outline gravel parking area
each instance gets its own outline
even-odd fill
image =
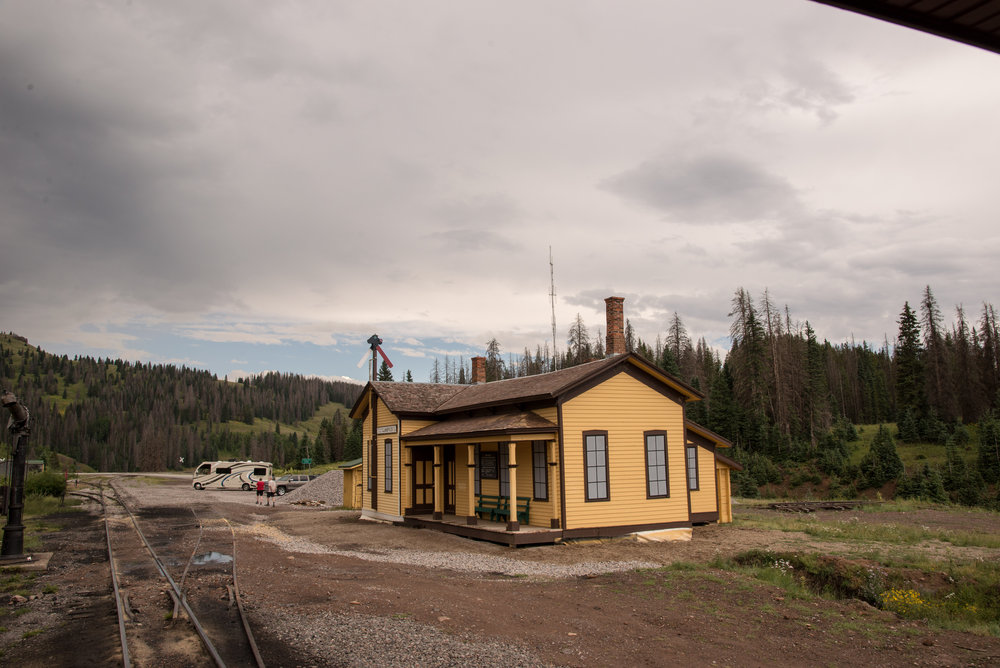
[[[734,572],[709,567],[713,560],[753,548],[838,554],[845,546],[794,532],[755,529],[738,525],[697,527],[691,542],[643,543],[625,540],[595,541],[514,549],[432,531],[359,520],[358,512],[335,509],[333,500],[317,506],[293,504],[297,497],[317,497],[332,480],[317,479],[269,507],[256,506],[253,492],[192,490],[189,476],[122,477],[119,487],[154,517],[189,507],[200,517],[208,506],[224,515],[236,531],[240,591],[268,666],[576,666],[667,665],[812,666],[995,665],[1000,658],[1000,639],[930,629],[855,601],[834,601],[786,596],[785,591]],[[0,649],[3,665],[40,666],[74,665],[81,647],[91,648],[95,664],[113,663],[114,637],[102,621],[114,615],[94,593],[108,590],[107,565],[101,559],[102,523],[85,514],[69,514],[51,522],[62,528],[43,537],[54,554],[49,570],[37,579],[26,602],[8,602],[6,645]],[[913,521],[949,521],[945,513],[932,517],[920,515]],[[955,560],[978,550],[954,547]],[[28,614],[13,614],[17,605],[29,608]]]

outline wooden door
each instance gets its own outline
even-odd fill
[[[411,506],[412,512],[419,514],[434,512],[434,467],[433,446],[421,446],[412,448],[411,452],[412,462],[411,484],[412,494],[412,501]]]
[[[444,513],[449,514],[455,514],[457,493],[456,488],[457,473],[456,460],[456,450],[454,445],[445,445],[443,449],[444,476],[445,494]]]

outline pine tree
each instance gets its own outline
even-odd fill
[[[986,482],[993,484],[1000,482],[1000,422],[994,413],[990,412],[979,423],[979,440],[977,464],[980,473]]]
[[[943,328],[941,314],[929,285],[925,289],[921,302],[921,323],[924,335],[925,364],[926,374],[925,384],[929,404],[945,421],[955,420],[959,414],[955,395],[951,383],[950,357]]]
[[[916,316],[906,301],[898,321],[899,329],[895,350],[897,414],[901,414],[907,408],[913,408],[919,420],[926,413],[926,396],[924,390],[924,370],[922,360],[923,350],[920,341],[920,331]]]
[[[414,382],[412,374],[410,370],[408,369],[406,373],[405,380],[405,382],[409,382],[410,383]]]
[[[568,366],[577,365],[589,361],[591,354],[591,347],[589,333],[579,312],[569,330],[567,357]]]
[[[505,376],[505,366],[500,345],[495,337],[489,340],[486,345],[485,366],[486,381],[491,382],[503,379]]]
[[[863,458],[859,465],[862,481],[867,487],[880,487],[886,483],[899,477],[904,471],[904,467],[896,449],[894,441],[888,428],[884,425],[880,425],[869,451]]]

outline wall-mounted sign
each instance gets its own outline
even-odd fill
[[[397,425],[390,425],[388,426],[384,426],[376,428],[376,432],[378,435],[391,434],[396,433],[397,429]]]
[[[481,452],[479,457],[480,471],[480,479],[498,479],[498,452]]]

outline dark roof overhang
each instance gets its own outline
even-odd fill
[[[996,53],[1000,53],[1000,0],[812,0],[815,2],[854,12],[981,48]]]
[[[419,429],[401,438],[404,443],[419,442],[436,442],[458,440],[474,442],[486,440],[490,441],[509,439],[514,440],[518,437],[537,437],[541,435],[555,435],[557,427],[554,423],[530,411],[501,414],[451,418]]]

